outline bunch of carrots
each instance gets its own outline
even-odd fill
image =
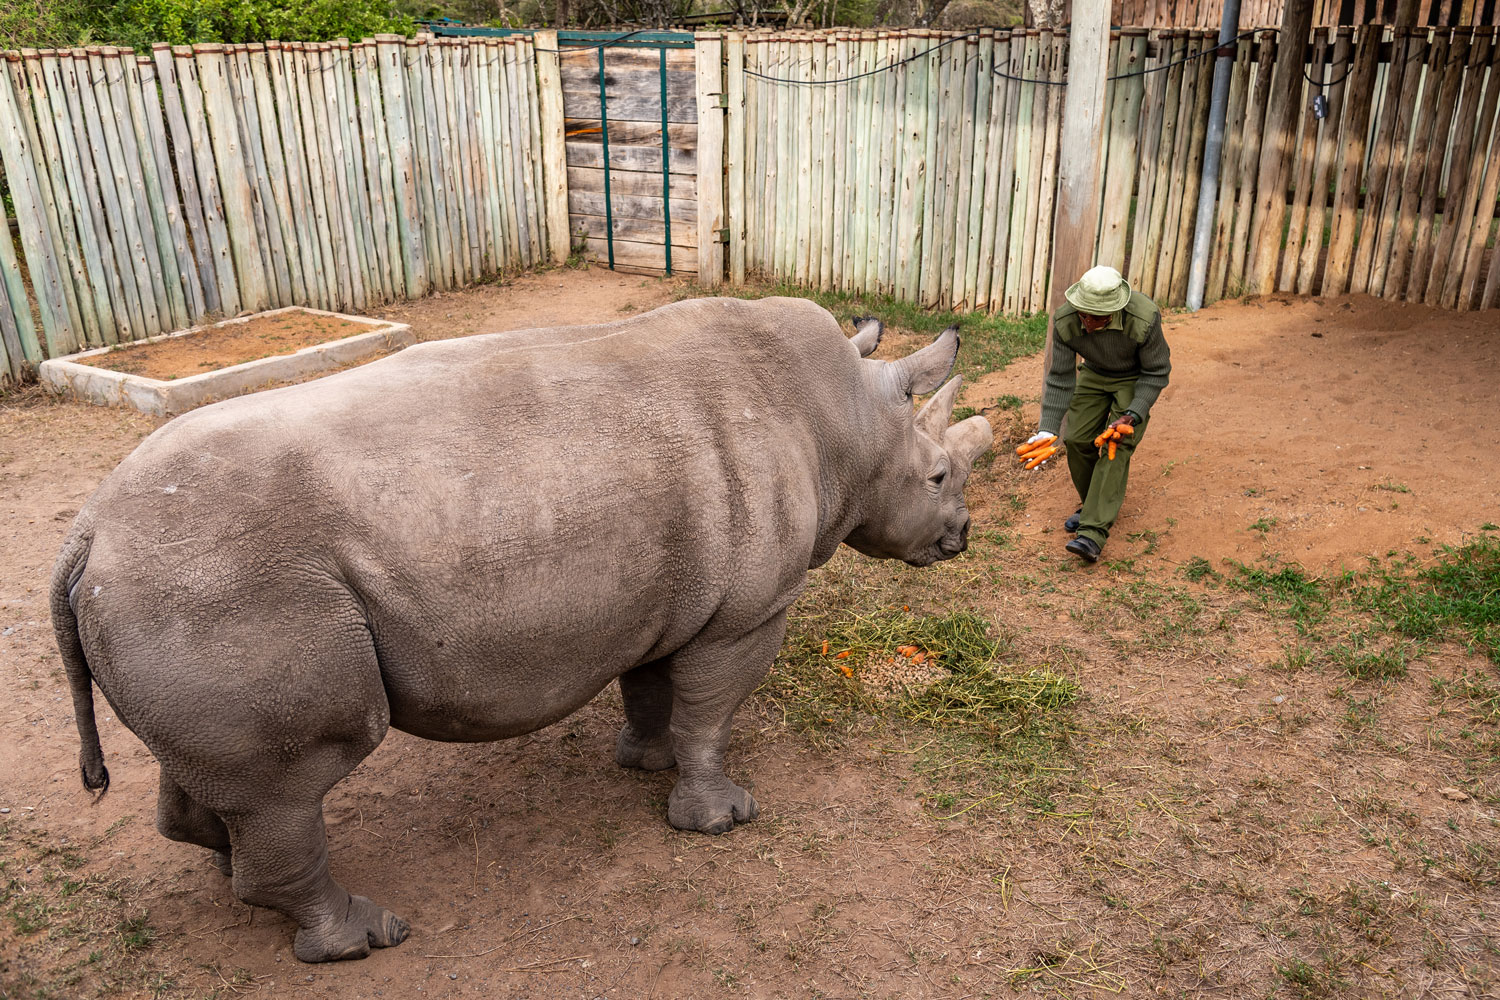
[[[1127,424],[1119,424],[1106,428],[1094,441],[1094,446],[1101,448],[1107,446],[1108,459],[1113,460],[1116,455],[1117,442],[1128,436],[1133,436],[1134,430],[1132,426]]]
[[[1030,470],[1038,466],[1061,450],[1058,446],[1056,437],[1051,437],[1028,444],[1023,444],[1016,449],[1016,453],[1026,469]]]

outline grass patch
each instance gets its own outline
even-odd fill
[[[738,288],[716,289],[716,293],[751,299],[773,296],[791,296],[811,300],[829,310],[841,323],[848,324],[857,316],[876,316],[888,327],[934,336],[955,324],[960,325],[961,344],[956,370],[968,383],[987,373],[1004,367],[1016,358],[1034,353],[1044,346],[1048,316],[1041,312],[1022,320],[979,312],[958,313],[942,310],[932,310],[886,295],[862,294],[839,291],[822,291],[784,282],[769,285],[752,285]]]
[[[1228,580],[1233,587],[1255,595],[1266,609],[1283,613],[1290,617],[1301,632],[1326,617],[1329,602],[1323,583],[1319,578],[1307,576],[1300,567],[1285,565],[1273,569],[1234,563],[1235,575]]]
[[[1494,663],[1500,664],[1500,539],[1483,534],[1460,547],[1443,546],[1436,565],[1412,572],[1399,569],[1380,571],[1376,584],[1361,591],[1359,599],[1400,634],[1419,640],[1435,638],[1457,627]]]
[[[861,612],[842,610],[793,618],[792,630],[775,667],[758,694],[780,712],[789,726],[820,741],[837,742],[841,732],[877,728],[916,744],[913,750],[891,751],[911,754],[916,793],[934,817],[946,820],[1015,804],[1046,811],[1059,775],[1071,769],[1057,766],[1069,745],[1072,706],[1080,695],[1076,681],[1046,667],[1018,668],[1008,660],[1008,644],[995,636],[991,623],[971,610],[922,615],[903,606]]]

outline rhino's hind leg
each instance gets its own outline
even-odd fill
[[[214,852],[210,862],[226,876],[232,875],[231,841],[228,829],[220,817],[192,798],[162,769],[160,777],[157,817],[157,828],[162,835],[173,840],[205,847]]]
[[[735,709],[763,680],[785,635],[784,611],[747,635],[728,641],[699,638],[673,656],[671,673],[674,695],[671,725],[680,777],[668,799],[668,820],[674,827],[714,834],[729,832],[736,824],[753,820],[760,810],[752,794],[729,780],[723,769]]]
[[[619,678],[626,719],[617,739],[616,760],[620,766],[654,770],[668,769],[676,765],[671,729],[673,705],[673,689],[667,660],[658,660],[628,671]]]
[[[361,896],[351,895],[330,877],[320,794],[315,801],[267,802],[267,807],[249,815],[230,817],[229,825],[235,849],[234,891],[246,903],[279,909],[299,924],[293,951],[301,962],[319,962],[365,957],[372,947],[390,947],[401,943],[409,933],[408,925],[396,915]]]

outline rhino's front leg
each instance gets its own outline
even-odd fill
[[[766,675],[781,644],[786,626],[784,610],[750,633],[728,640],[699,637],[672,657],[673,706],[671,728],[680,778],[669,797],[668,818],[673,827],[717,834],[728,832],[737,823],[754,819],[760,811],[752,795],[729,780],[722,769],[736,709]]]

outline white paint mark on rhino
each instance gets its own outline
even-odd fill
[[[755,416],[751,409],[746,408],[742,411],[745,419],[750,420],[754,420]]]
[[[101,586],[96,585],[92,591],[92,596],[98,596],[102,590]]]
[[[173,494],[177,491],[178,487],[176,484],[171,484],[160,488],[163,493],[169,494]]]

